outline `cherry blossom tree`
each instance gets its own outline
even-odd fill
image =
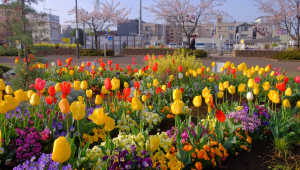
[[[131,8],[127,10],[127,6],[119,9],[116,9],[120,6],[120,2],[119,2],[115,4],[113,0],[110,3],[106,1],[104,4],[103,2],[100,8],[100,12],[95,9],[93,12],[89,12],[83,8],[79,7],[77,11],[78,13],[78,22],[80,23],[84,23],[90,26],[90,27],[94,32],[95,40],[95,44],[97,48],[97,37],[108,28],[111,26],[116,25],[123,22],[127,22],[128,21],[127,17],[131,12]],[[69,15],[75,14],[76,13],[76,9],[74,6],[74,8],[69,11],[68,10]],[[76,23],[76,18],[72,20],[66,22],[72,23]]]
[[[299,4],[300,6],[300,1],[298,0],[254,0],[258,3],[255,4],[258,8],[260,12],[264,13],[271,16],[267,19],[275,25],[283,29],[286,29],[290,37],[297,42],[297,46],[299,49],[299,42],[300,34],[299,36],[300,22],[300,9]]]
[[[153,0],[155,4],[145,8],[156,15],[156,20],[164,20],[174,22],[175,26],[180,29],[180,31],[184,33],[187,39],[188,44],[190,44],[190,38],[196,29],[198,24],[212,24],[210,20],[214,19],[218,16],[222,15],[224,16],[228,16],[228,13],[215,8],[222,6],[226,0],[201,0],[192,3],[191,0]],[[190,27],[191,23],[193,25]]]

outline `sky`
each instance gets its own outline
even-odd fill
[[[256,3],[252,0],[227,0],[222,7],[218,8],[224,11],[227,11],[230,16],[232,17],[232,21],[236,20],[238,22],[254,22],[255,19],[263,14],[258,12],[257,8],[253,5]],[[52,14],[60,16],[60,23],[62,26],[70,24],[64,22],[75,18],[75,15],[68,15],[68,11],[74,7],[75,7],[75,0],[44,0],[45,2],[37,4],[32,6],[39,11],[44,11],[44,7],[47,9],[52,9]],[[127,17],[130,19],[135,19],[139,17],[139,0],[114,0],[116,4],[116,2],[120,1],[120,8],[126,6],[131,9],[131,14]],[[94,4],[95,0],[78,0],[78,6],[90,11],[94,10]],[[144,9],[143,8],[142,15],[142,20],[146,22],[152,22],[161,23],[164,21],[154,21],[155,15]],[[153,0],[142,0],[142,5],[145,7],[154,4]],[[195,3],[199,0],[192,0],[190,1]],[[102,3],[106,0],[100,0],[100,3]],[[47,10],[45,12],[50,12]]]

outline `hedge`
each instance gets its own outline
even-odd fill
[[[273,56],[273,59],[289,60],[300,60],[300,50],[295,50],[297,51],[284,51],[277,53]]]
[[[185,54],[189,54],[193,53],[193,56],[194,54],[196,58],[202,58],[207,57],[207,52],[204,50],[194,50],[182,48],[174,50],[174,53],[182,53],[184,50]]]
[[[86,50],[82,50],[79,52],[80,56],[104,56],[104,50],[92,49],[84,49]],[[108,50],[110,49],[106,50],[106,56],[114,56],[114,50]]]

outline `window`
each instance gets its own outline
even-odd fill
[[[229,29],[230,30],[234,30],[234,26],[230,26]]]
[[[206,29],[206,31],[210,31],[210,29]]]
[[[234,39],[234,35],[232,34],[230,34],[230,39]]]
[[[218,28],[221,29],[221,27]]]
[[[173,35],[173,33],[170,34]]]
[[[172,32],[173,32],[172,28],[171,31]]]
[[[241,37],[246,39],[247,37],[247,35],[241,35],[243,36]]]
[[[151,29],[151,27],[150,26],[146,26],[145,29],[145,31],[150,31]]]
[[[242,31],[248,31],[248,27],[242,27]]]
[[[173,39],[173,37],[170,38]]]
[[[218,22],[221,23],[222,21],[222,19],[218,19]]]

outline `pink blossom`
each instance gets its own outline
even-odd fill
[[[30,87],[30,88],[33,87],[37,90],[40,91],[38,90],[43,90],[43,89],[45,86],[46,85],[46,81],[41,79],[42,78],[37,78],[35,82],[35,84],[31,84]]]
[[[45,141],[49,138],[50,138],[50,132],[49,128],[44,129],[40,134],[41,136],[42,134],[42,140]]]

